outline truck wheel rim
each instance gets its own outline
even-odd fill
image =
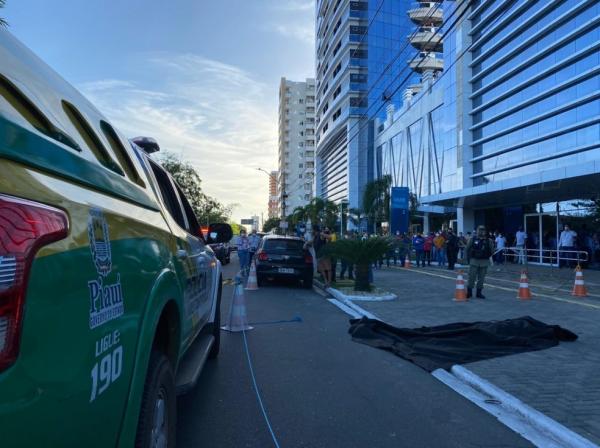
[[[168,432],[167,400],[165,390],[161,387],[157,396],[154,408],[154,417],[151,436],[151,448],[167,448]]]

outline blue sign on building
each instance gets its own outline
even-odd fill
[[[391,187],[390,234],[394,235],[398,231],[403,233],[408,231],[409,221],[409,187]]]

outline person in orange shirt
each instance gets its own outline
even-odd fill
[[[433,243],[436,248],[437,260],[439,268],[445,266],[446,255],[445,246],[446,240],[442,233],[438,232],[433,240]]]

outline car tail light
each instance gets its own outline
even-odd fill
[[[304,257],[305,263],[308,264],[312,264],[313,262],[313,258],[311,254],[310,253],[306,253]]]
[[[267,261],[268,259],[268,254],[266,252],[262,251],[261,250],[258,254],[258,260],[263,261]]]
[[[38,249],[43,246],[66,237],[68,232],[68,219],[66,213],[60,210],[36,203],[11,197],[0,195],[0,371],[4,370],[14,362],[18,354],[24,302],[29,271],[34,256]]]

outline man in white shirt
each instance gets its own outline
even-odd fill
[[[576,245],[575,241],[577,237],[577,233],[575,231],[571,230],[568,224],[564,224],[564,230],[560,234],[558,243],[558,247],[560,251],[560,261],[559,266],[562,268],[567,260],[563,261],[563,259],[569,259],[568,262],[569,267],[573,266],[573,262],[576,257],[576,253],[568,251],[576,251]]]
[[[526,264],[527,260],[525,253],[526,242],[527,238],[527,233],[523,231],[523,227],[519,227],[518,231],[516,233],[515,245],[517,249],[518,259],[518,264]]]
[[[495,239],[496,248],[495,259],[496,263],[501,264],[504,262],[504,250],[506,246],[506,238],[501,234],[503,233],[498,233],[498,234]]]

